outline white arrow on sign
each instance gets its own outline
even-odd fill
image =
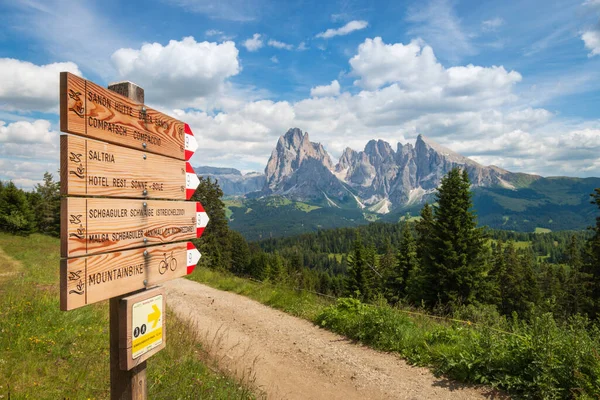
[[[186,199],[189,200],[194,193],[200,182],[192,166],[186,161]]]
[[[192,273],[196,265],[200,259],[201,258],[201,254],[195,247],[192,242],[187,242],[187,273],[188,275]]]
[[[209,222],[209,218],[202,205],[200,202],[196,202],[196,226],[197,238],[201,237],[205,228]]]
[[[188,161],[192,156],[197,149],[198,148],[198,144],[188,124],[184,124],[185,142],[185,160]]]

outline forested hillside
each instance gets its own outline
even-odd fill
[[[396,323],[407,324],[393,313],[415,311],[422,315],[479,322],[484,330],[471,333],[478,346],[456,360],[455,355],[441,354],[444,371],[461,380],[492,383],[517,394],[561,398],[576,389],[584,395],[597,394],[600,389],[600,368],[592,338],[599,332],[600,304],[600,217],[590,220],[591,230],[575,232],[523,233],[490,230],[477,225],[468,175],[454,168],[442,179],[433,207],[427,204],[420,210],[420,218],[407,218],[396,224],[378,222],[355,228],[340,228],[292,237],[249,242],[239,233],[229,228],[222,191],[214,180],[202,178],[192,200],[200,201],[211,218],[202,238],[194,241],[202,253],[200,264],[211,269],[232,273],[284,287],[315,292],[340,299],[337,305],[322,311],[316,322],[383,349],[395,349],[417,363],[423,361],[420,347],[400,347],[392,331],[399,332]],[[57,236],[59,229],[59,185],[46,173],[44,183],[31,192],[24,192],[11,183],[0,184],[0,230],[25,235],[35,231]],[[439,331],[440,337],[426,337],[432,343],[462,337],[462,327]],[[486,326],[495,331],[493,355],[486,350],[492,342],[486,343]],[[548,341],[548,359],[541,360],[539,339]],[[591,203],[600,208],[600,187],[591,194]],[[528,373],[522,368],[535,362],[541,365]],[[562,350],[572,347],[576,353]]]

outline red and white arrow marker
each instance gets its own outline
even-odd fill
[[[195,247],[192,242],[187,242],[187,273],[188,275],[192,273],[196,265],[200,259],[201,258],[201,254]]]
[[[196,220],[196,224],[197,238],[201,237],[206,226],[209,221],[209,218],[202,205],[200,202],[196,202],[196,214],[197,212]]]
[[[186,163],[186,199],[189,200],[194,193],[200,182],[192,166],[187,162]]]
[[[198,144],[188,124],[184,124],[185,142],[184,150],[185,154],[185,160],[188,161],[192,156],[197,149],[198,148]]]

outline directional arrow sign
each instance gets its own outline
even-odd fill
[[[63,72],[60,76],[60,122],[62,131],[150,152],[168,156],[183,160],[189,160],[197,147],[197,143],[190,128],[182,122],[150,108],[144,106],[114,92],[67,72]]]
[[[69,310],[152,286],[160,283],[192,273],[196,264],[200,258],[200,254],[192,243],[181,242],[170,244],[129,250],[61,260],[60,281],[61,291],[61,310]]]
[[[61,135],[61,195],[68,195],[118,197],[143,198],[185,200],[191,198],[200,181],[189,163],[171,158],[125,148],[110,144],[80,138],[75,136]]]
[[[165,325],[165,292],[163,287],[156,287],[124,298],[119,303],[119,316],[121,324],[119,326],[119,344],[120,352],[119,363],[122,370],[129,370],[164,348],[166,344]]]
[[[152,304],[152,309],[153,311],[149,314],[148,315],[147,321],[148,323],[152,323],[152,328],[155,328],[161,316],[161,312],[157,305],[156,304]]]
[[[61,257],[81,256],[145,246],[199,238],[202,234],[209,220],[200,202],[119,199],[103,198],[82,198],[73,197],[62,199],[61,210]]]

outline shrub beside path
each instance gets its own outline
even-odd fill
[[[488,388],[469,386],[440,377],[435,377],[428,369],[409,365],[396,355],[377,351],[355,343],[341,336],[320,328],[309,322],[261,304],[244,296],[215,289],[205,285],[185,279],[178,279],[165,284],[168,307],[181,318],[189,320],[193,323],[205,350],[219,362],[220,367],[229,370],[261,391],[270,399],[449,399],[454,400],[469,399],[498,398],[498,393]],[[167,344],[169,335],[179,334],[167,331]]]

